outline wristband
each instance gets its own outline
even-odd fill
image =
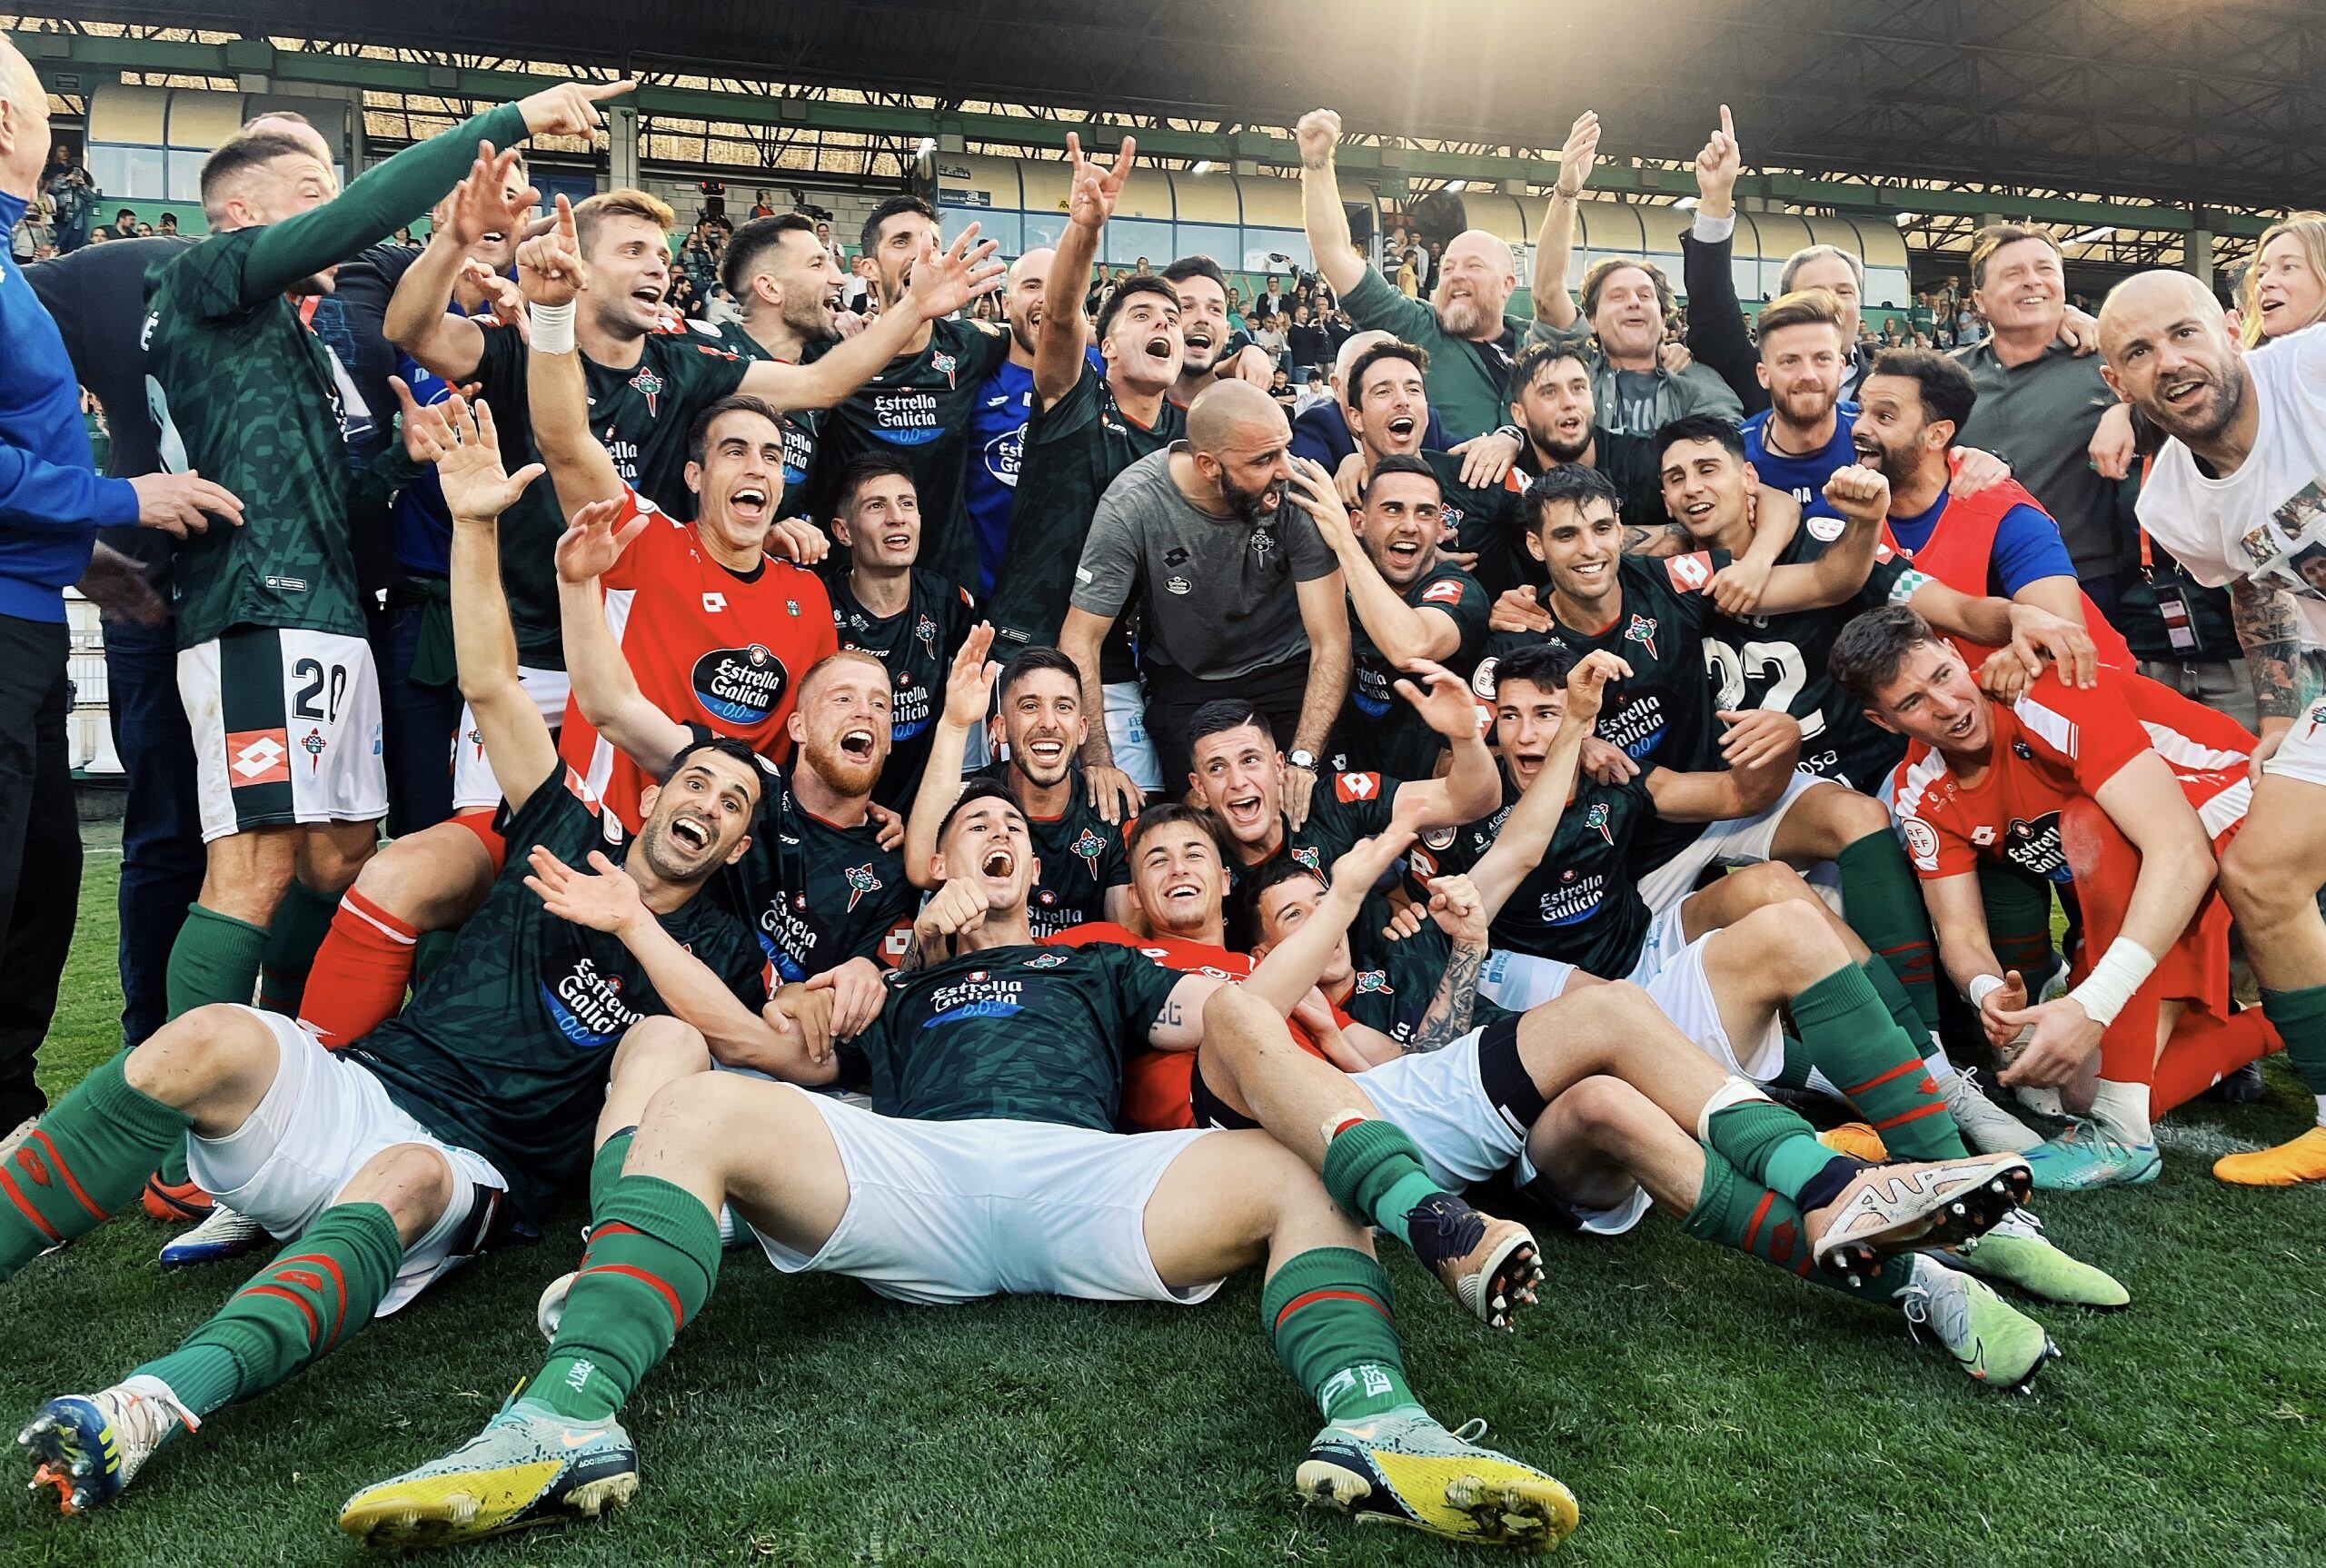
[[[530,306],[530,348],[534,352],[561,354],[575,352],[574,323],[576,310],[575,303],[570,302],[560,306],[534,303]]]
[[[2002,977],[1983,973],[1973,978],[1966,987],[1965,995],[1974,1008],[1983,1008],[1985,998],[1993,992],[2003,987],[2006,983]]]
[[[2158,958],[2139,944],[2120,935],[2082,983],[2066,995],[2103,1027],[2113,1023],[2118,1013],[2157,967]]]

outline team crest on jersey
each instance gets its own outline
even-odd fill
[[[311,728],[307,734],[300,740],[299,745],[311,758],[311,772],[319,770],[321,756],[326,749],[327,743],[318,729]]]
[[[957,358],[949,352],[940,351],[931,354],[931,369],[945,374],[949,390],[955,390],[958,363]]]
[[[932,660],[936,658],[934,644],[937,634],[937,628],[933,619],[923,613],[918,618],[913,633],[914,638],[923,646],[925,657]]]
[[[1264,527],[1257,530],[1252,536],[1250,547],[1254,552],[1265,558],[1268,551],[1275,548],[1276,542],[1271,533]]]
[[[865,894],[883,889],[885,885],[875,874],[871,864],[867,864],[848,868],[844,874],[850,891],[847,909],[852,912]]]
[[[786,600],[786,613],[790,617],[796,619],[800,613],[798,600]]]
[[[1105,840],[1091,829],[1086,826],[1069,846],[1070,852],[1086,860],[1094,878],[1097,873],[1098,861],[1105,850]]]
[[[1447,826],[1429,829],[1423,834],[1422,841],[1430,850],[1441,852],[1452,847],[1459,831],[1456,827]]]
[[[729,724],[746,727],[764,721],[777,706],[788,687],[789,676],[781,661],[763,644],[753,643],[746,647],[712,650],[697,660],[691,681],[700,704],[711,717]]]
[[[1297,846],[1291,849],[1291,858],[1313,873],[1322,876],[1319,852],[1313,847],[1307,846]]]
[[[1056,953],[1044,953],[1027,960],[1025,968],[1039,969],[1056,968],[1069,962],[1065,955]]]
[[[1609,809],[1605,802],[1595,802],[1586,813],[1585,827],[1599,833],[1603,839],[1612,847],[1613,841]]]
[[[665,387],[663,381],[651,367],[642,367],[627,383],[645,400],[651,417],[658,417],[658,401]]]
[[[1355,978],[1355,994],[1394,995],[1394,988],[1384,970],[1369,970],[1359,972]]]
[[[2023,739],[2014,739],[2012,747],[2014,755],[2023,760],[2031,762],[2034,760],[2034,755],[2032,749]]]
[[[1625,634],[1625,640],[1639,643],[1651,660],[1658,657],[1655,640],[1658,622],[1653,618],[1633,613]]]
[[[1937,864],[1938,843],[1935,832],[1927,823],[1918,817],[1906,817],[1902,819],[1902,830],[1907,849],[1917,865],[1923,869],[1935,871]]]

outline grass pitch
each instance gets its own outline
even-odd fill
[[[2215,1154],[2291,1136],[2308,1118],[2298,1084],[2273,1067],[2268,1101],[2237,1111],[2202,1103],[2168,1123],[2166,1175],[2155,1187],[2045,1201],[2053,1237],[2124,1279],[2135,1304],[2116,1315],[2037,1308],[2064,1352],[2024,1398],[1978,1389],[1902,1321],[1685,1239],[1664,1216],[1615,1242],[1547,1237],[1546,1298],[1509,1340],[1466,1319],[1391,1245],[1408,1363],[1426,1403],[1448,1424],[1483,1414],[1495,1442],[1557,1473],[1579,1495],[1584,1523],[1557,1556],[1569,1564],[2296,1564],[2326,1563],[2326,1190],[2242,1192],[2209,1178]],[[1257,1326],[1256,1276],[1193,1311],[1018,1299],[944,1311],[891,1306],[844,1280],[780,1278],[750,1254],[729,1254],[717,1295],[629,1412],[647,1483],[636,1504],[602,1525],[512,1537],[459,1559],[481,1564],[1360,1564],[1490,1561],[1399,1532],[1362,1531],[1292,1502],[1289,1475],[1317,1418],[1276,1365]],[[333,1525],[345,1495],[466,1438],[538,1357],[532,1300],[575,1256],[578,1212],[538,1245],[490,1257],[279,1391],[224,1413],[156,1458],[116,1506],[72,1520],[12,1490],[0,1497],[0,1563],[120,1568],[355,1563],[363,1556]],[[251,1272],[241,1264],[164,1275],[154,1262],[164,1228],[127,1216],[0,1288],[0,1419],[12,1428],[49,1394],[98,1386],[174,1343]],[[93,832],[79,938],[42,1069],[53,1097],[116,1047],[113,839]]]

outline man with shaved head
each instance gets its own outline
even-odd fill
[[[2222,1156],[2213,1174],[2232,1184],[2283,1186],[2326,1180],[2326,925],[2317,904],[2326,866],[2326,594],[2300,568],[2326,539],[2326,335],[2304,332],[2242,354],[2216,299],[2193,276],[2158,270],[2131,277],[2110,294],[2099,319],[2106,382],[2170,438],[2156,457],[2137,504],[2140,522],[2202,585],[2228,587],[2260,713],[2247,829],[2221,855],[2219,879],[2261,989],[2262,1012],[2284,1038],[2287,1057],[2317,1100],[2318,1125],[2279,1147]]]
[[[1529,323],[1504,312],[1517,282],[1509,244],[1484,230],[1466,230],[1448,243],[1440,260],[1438,283],[1427,304],[1405,297],[1354,248],[1332,161],[1342,126],[1337,112],[1319,109],[1304,115],[1297,128],[1303,167],[1304,221],[1317,267],[1359,329],[1384,329],[1430,354],[1429,401],[1443,416],[1447,432],[1458,442],[1497,430],[1505,421],[1510,363]]]
[[[1167,790],[1189,775],[1188,724],[1197,708],[1216,698],[1240,697],[1265,714],[1289,764],[1286,806],[1296,826],[1305,819],[1317,759],[1343,701],[1350,676],[1351,645],[1341,572],[1307,513],[1286,501],[1292,474],[1286,415],[1262,389],[1240,381],[1225,381],[1204,391],[1188,410],[1186,438],[1132,463],[1113,481],[1099,501],[1082,553],[1059,644],[1082,672],[1086,711],[1100,709],[1100,643],[1135,593],[1144,606],[1138,660],[1146,682],[1148,728]],[[1082,752],[1095,794],[1121,789],[1107,737],[1095,726]]]

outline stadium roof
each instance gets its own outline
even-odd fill
[[[1732,104],[1752,164],[2083,191],[2174,202],[2271,207],[2326,203],[2326,7],[2310,0],[822,0],[811,5],[701,0],[680,5],[617,0],[343,0],[326,8],[254,0],[198,0],[147,13],[155,25],[393,45],[895,90],[952,103],[1002,100],[1072,110],[1281,126],[1318,103],[1340,108],[1353,132],[1436,139],[1489,149],[1555,149],[1577,108],[1600,110],[1611,155],[1686,159],[1703,141],[1720,100]],[[119,24],[138,8],[58,0],[44,15]]]

